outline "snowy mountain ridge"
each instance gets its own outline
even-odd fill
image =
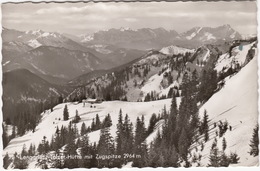
[[[231,52],[231,54],[227,53],[224,54],[220,56],[216,64],[215,70],[217,70],[217,72],[221,72],[222,71],[227,72],[230,68],[235,69],[236,65],[242,66],[246,64],[248,56],[249,50],[256,50],[256,42],[252,42],[251,44],[244,45],[240,45],[233,48]]]
[[[167,30],[163,28],[157,28],[153,29],[147,28],[143,28],[134,30],[130,28],[109,29],[104,31],[98,31],[90,35],[81,36],[81,42],[95,44],[101,43],[113,45],[117,45],[123,47],[132,47],[137,49],[139,48],[143,50],[147,49],[156,48],[161,48],[173,44],[178,46],[182,46],[196,48],[201,45],[204,45],[210,43],[217,43],[220,41],[230,41],[240,39],[242,36],[229,25],[224,25],[217,27],[213,28],[209,27],[195,27],[187,31],[182,33],[178,33],[174,30]],[[149,45],[148,47],[147,41]]]
[[[192,50],[176,46],[172,45],[171,46],[165,47],[160,50],[161,53],[168,55],[175,55],[189,53],[194,53],[195,51],[193,48]]]

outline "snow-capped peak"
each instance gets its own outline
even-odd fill
[[[38,37],[46,37],[50,36],[56,38],[56,37],[60,37],[60,34],[58,34],[54,32],[45,32]]]
[[[128,27],[122,27],[121,26],[120,31],[131,31],[132,29]]]
[[[36,38],[46,37],[50,36],[56,38],[57,37],[61,37],[60,34],[53,32],[46,32],[42,30],[38,29],[39,30],[26,31],[25,34],[28,35],[33,35],[38,37]]]
[[[42,44],[37,41],[36,39],[33,39],[28,41],[28,45],[34,48],[36,48],[42,45]]]
[[[35,31],[30,32],[32,33],[30,34],[36,35],[40,35],[44,33],[45,32],[39,29]]]
[[[186,36],[186,39],[190,40],[196,36],[202,29],[202,27],[198,27],[194,28],[196,30],[188,36]]]
[[[230,28],[232,27],[228,24],[224,24],[222,27]]]
[[[92,34],[90,35],[80,35],[79,37],[81,38],[81,42],[88,42],[94,39],[94,35]]]

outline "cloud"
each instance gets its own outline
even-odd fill
[[[87,5],[79,7],[66,7],[58,6],[60,7],[43,8],[36,11],[36,14],[40,15],[44,14],[45,15],[57,13],[64,14],[88,14],[93,13],[98,14],[111,13],[109,14],[121,12],[126,12],[130,10],[129,6],[124,4],[120,4],[118,5],[114,4],[96,3],[88,3]]]
[[[136,22],[139,21],[135,18],[124,18],[125,21],[130,22]]]
[[[118,2],[120,3],[111,2],[109,3],[65,3],[61,4],[55,3],[47,3],[34,4],[30,3],[16,4],[2,4],[3,22],[4,26],[13,28],[29,30],[35,28],[35,27],[51,31],[64,30],[68,31],[71,28],[70,32],[74,34],[83,34],[85,30],[91,30],[93,32],[102,29],[129,27],[136,29],[146,27],[154,28],[161,27],[168,29],[174,29],[180,32],[185,31],[195,26],[211,26],[213,27],[228,23],[233,27],[239,31],[245,32],[254,31],[252,26],[248,31],[244,28],[248,25],[256,25],[256,6],[254,2],[173,2],[153,2],[143,3],[145,2],[126,3]]]

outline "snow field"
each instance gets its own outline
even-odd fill
[[[77,109],[81,118],[80,122],[76,124],[77,128],[80,130],[82,124],[84,121],[87,127],[91,125],[93,117],[94,119],[97,113],[102,121],[109,112],[112,120],[111,133],[114,138],[116,135],[116,126],[118,118],[119,110],[122,109],[123,119],[127,113],[128,114],[130,121],[135,125],[138,116],[140,119],[143,114],[145,118],[145,126],[147,127],[149,123],[150,118],[153,113],[157,114],[162,112],[165,104],[167,110],[169,110],[171,101],[171,99],[166,99],[164,100],[155,101],[149,102],[126,102],[118,101],[104,102],[100,104],[92,104],[92,106],[96,106],[91,108],[91,104],[86,104],[84,108],[82,103],[64,103],[60,104],[55,107],[53,112],[48,111],[44,114],[42,114],[42,119],[36,128],[34,134],[31,130],[21,137],[17,137],[11,140],[8,145],[4,150],[2,154],[4,155],[8,152],[9,156],[12,156],[15,152],[20,153],[22,150],[24,143],[28,149],[31,143],[38,147],[38,145],[42,140],[44,135],[49,142],[50,142],[53,134],[55,133],[57,127],[61,128],[62,125],[68,127],[69,123],[74,117]],[[98,130],[90,133],[89,134],[90,143],[99,142],[100,130]],[[69,112],[69,121],[63,121],[63,111],[66,104]],[[134,125],[134,131],[135,127]]]
[[[166,55],[171,55],[172,57],[173,53],[175,55],[180,54],[184,54],[188,52],[190,53],[194,53],[195,51],[193,48],[192,50],[176,46],[172,45],[172,46],[165,47],[160,50],[160,52]]]
[[[255,56],[241,71],[227,81],[223,89],[222,89],[211,97],[200,109],[200,118],[204,117],[203,116],[204,110],[207,110],[211,124],[226,120],[232,127],[232,131],[228,130],[222,138],[217,138],[218,142],[218,147],[220,151],[222,148],[222,140],[224,136],[227,143],[227,147],[225,152],[228,156],[232,152],[236,152],[240,158],[239,163],[237,164],[233,164],[232,166],[258,166],[258,157],[254,157],[249,155],[250,146],[249,146],[251,138],[252,138],[253,130],[256,125],[258,121],[258,113],[257,108],[258,104],[257,85],[257,61]],[[210,140],[204,146],[204,151],[196,153],[202,155],[202,159],[201,162],[202,166],[207,166],[209,159],[210,149],[215,137],[216,137],[215,132],[219,128],[217,127],[210,131]],[[193,149],[192,154],[196,151]]]

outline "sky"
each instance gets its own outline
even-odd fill
[[[139,2],[117,3],[113,2],[105,3],[39,3],[35,4],[31,3],[11,4],[2,4],[2,25],[7,28],[15,29],[24,31],[29,30],[35,30],[40,29],[45,31],[67,33],[76,35],[89,34],[100,30],[104,30],[112,28],[129,27],[132,29],[147,28],[155,28],[162,27],[168,30],[175,30],[180,33],[188,30],[194,27],[201,26],[215,27],[226,24],[230,24],[232,28],[233,28],[242,34],[256,34],[257,27],[256,2],[249,2],[245,1],[243,2]]]

